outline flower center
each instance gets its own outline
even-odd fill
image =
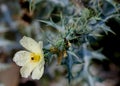
[[[38,62],[40,59],[40,55],[33,53],[31,53],[31,61],[34,62]]]

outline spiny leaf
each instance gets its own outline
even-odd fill
[[[110,32],[114,34],[116,33],[114,32],[109,28],[111,27],[106,26],[108,25],[103,24],[100,26],[103,31],[104,31],[107,35],[109,31]]]
[[[73,65],[77,64],[81,64],[82,62],[78,56],[73,52],[69,51],[67,51],[67,57],[64,59],[63,60],[62,64],[66,66],[67,68],[68,73],[67,74],[68,82],[70,83],[72,79],[78,76],[79,74],[78,72],[77,76],[73,77],[72,73],[72,69]],[[81,71],[80,70],[80,72],[81,72]]]
[[[70,83],[73,78],[71,71],[73,63],[74,63],[72,59],[72,57],[69,53],[68,56],[65,58],[63,63],[67,68],[68,73],[67,74],[68,82]]]
[[[114,5],[109,2],[105,0],[103,0],[103,4],[104,2],[102,10],[103,15],[107,16],[113,14],[116,10],[114,6]]]

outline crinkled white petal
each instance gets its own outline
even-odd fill
[[[36,41],[29,37],[24,36],[20,41],[20,43],[23,47],[32,52],[37,53],[41,53],[41,51],[40,47],[43,47],[39,45],[40,44],[36,42]]]
[[[40,79],[42,76],[44,72],[44,66],[40,68],[38,66],[33,70],[32,77],[31,75],[32,79]]]
[[[31,77],[33,78],[31,79],[40,79],[42,76],[44,72],[44,65],[45,63],[44,58],[42,59],[41,60],[38,66],[34,69]]]
[[[26,51],[19,51],[14,55],[13,60],[16,64],[20,66],[24,66],[26,63],[30,61],[30,52]]]
[[[29,62],[23,66],[20,70],[21,76],[25,78],[27,78],[31,73],[38,64],[38,63]]]

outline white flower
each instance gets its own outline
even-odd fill
[[[40,79],[42,77],[44,70],[44,64],[45,64],[43,52],[42,47],[43,47],[43,43],[41,41],[38,43],[34,40],[31,38],[24,36],[20,41],[20,43],[24,48],[28,50],[29,51],[22,50],[17,52],[13,58],[13,61],[18,65],[23,67],[20,69],[21,76],[27,78],[31,73],[31,78],[34,79]]]

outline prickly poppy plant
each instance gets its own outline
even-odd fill
[[[116,35],[116,31],[115,33],[113,29],[112,30],[109,24],[109,21],[115,20],[119,25],[120,23],[120,2],[116,0],[19,0],[19,2],[15,1],[17,7],[19,3],[18,12],[18,14],[21,13],[18,17],[17,12],[9,12],[7,5],[3,4],[1,6],[1,13],[3,13],[5,18],[1,19],[0,21],[4,20],[10,28],[12,35],[14,32],[14,37],[9,36],[9,34],[5,35],[7,37],[11,37],[10,39],[16,41],[14,42],[19,44],[20,49],[14,53],[13,57],[13,61],[18,65],[16,66],[20,66],[20,70],[19,70],[21,77],[27,78],[32,77],[30,78],[34,80],[36,79],[44,82],[44,78],[46,78],[45,81],[48,79],[49,80],[55,78],[56,76],[60,76],[59,77],[63,75],[66,80],[67,80],[69,85],[73,86],[77,86],[79,84],[82,86],[95,86],[95,81],[104,81],[104,79],[99,76],[97,76],[98,72],[95,72],[93,67],[92,66],[92,65],[97,66],[93,64],[93,60],[100,63],[101,62],[105,59],[108,59],[106,55],[105,56],[101,46],[99,48],[99,44],[98,41],[102,39],[105,36],[110,35],[108,34]],[[17,14],[13,15],[17,20],[18,19],[17,25],[15,21],[11,20],[13,19],[9,16],[15,13]],[[117,52],[116,56],[120,56]],[[13,10],[14,7],[9,8]],[[59,66],[63,68],[60,69]],[[17,16],[18,18],[15,17]],[[22,49],[25,48],[24,50]],[[100,68],[99,66],[98,69]]]

